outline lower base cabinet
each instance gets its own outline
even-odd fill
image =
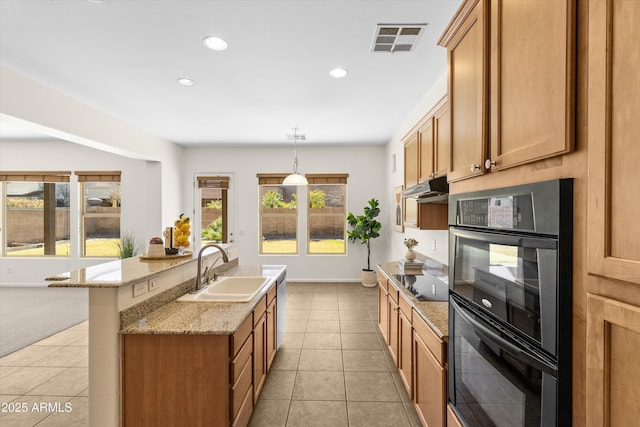
[[[437,359],[433,355],[419,334],[414,332],[414,397],[413,399],[416,410],[424,426],[434,427],[439,426],[445,426],[446,390],[446,374],[445,370]]]
[[[275,322],[275,285],[261,301],[233,335],[202,335],[156,334],[122,335],[122,426],[146,426],[199,426],[214,427],[223,426],[244,427],[248,425],[254,407],[266,378],[267,371],[275,355],[275,327],[268,322]]]
[[[432,330],[390,279],[380,276],[378,284],[378,324],[393,359],[422,424],[426,427],[446,427],[448,416],[447,411],[446,350],[446,342]]]

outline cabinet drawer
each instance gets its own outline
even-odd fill
[[[398,303],[398,294],[399,292],[391,282],[390,283],[388,289],[388,294],[392,300],[396,303],[396,306]]]
[[[384,291],[388,290],[388,281],[386,277],[380,272],[378,270],[377,275],[377,280],[380,285],[386,290]]]
[[[241,348],[236,356],[232,361],[231,366],[231,384],[236,384],[247,361],[250,360],[253,348],[251,339],[247,339],[244,344]]]
[[[253,326],[254,326],[260,321],[261,317],[265,314],[267,307],[267,295],[265,295],[256,306],[254,309],[253,314]]]
[[[267,300],[266,302],[268,306],[272,301],[272,300],[276,298],[277,289],[276,282],[274,282],[267,294]]]
[[[237,383],[232,387],[231,396],[232,419],[235,419],[240,410],[247,392],[252,390],[252,364],[250,358],[245,364],[239,376]]]
[[[420,316],[416,312],[413,315],[413,327],[416,333],[422,340],[441,365],[444,365],[446,357],[445,343],[440,339]]]
[[[399,297],[398,304],[400,309],[410,323],[412,323],[412,314],[413,310],[411,305],[404,295],[403,293],[399,293]]]
[[[252,412],[253,408],[252,389],[250,387],[243,399],[238,413],[233,422],[232,427],[244,427],[248,425]]]
[[[250,335],[253,328],[253,320],[251,315],[249,315],[242,324],[236,332],[231,338],[231,346],[230,348],[232,352],[230,357],[234,357],[240,350],[242,346]]]

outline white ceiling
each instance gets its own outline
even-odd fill
[[[187,146],[233,144],[290,144],[285,135],[295,126],[301,128],[310,144],[385,144],[446,69],[446,50],[435,44],[459,5],[461,0],[381,1],[358,0],[344,1],[283,0],[279,1],[145,0],[0,0],[0,63],[160,137]],[[427,22],[426,30],[411,53],[370,53],[376,24],[413,24]],[[228,42],[229,48],[221,53],[207,49],[201,40],[208,35],[218,35]],[[0,125],[0,138],[30,137],[29,133],[4,120]],[[349,69],[348,77],[334,80],[327,72],[338,65]],[[185,88],[176,82],[181,76],[195,80],[195,86]]]

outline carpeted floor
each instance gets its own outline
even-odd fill
[[[86,320],[88,316],[88,289],[70,288],[23,287],[0,287],[0,357],[32,344],[69,327]]]

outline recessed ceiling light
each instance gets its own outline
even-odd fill
[[[191,86],[195,85],[195,83],[192,79],[186,78],[180,78],[176,81],[178,81],[178,83],[184,86]]]
[[[203,42],[207,47],[213,50],[222,51],[220,50],[225,50],[228,46],[226,41],[218,37],[214,36],[209,36],[204,39]]]
[[[348,71],[344,68],[339,67],[331,70],[329,73],[332,77],[337,78],[341,78],[345,77],[348,73]]]

